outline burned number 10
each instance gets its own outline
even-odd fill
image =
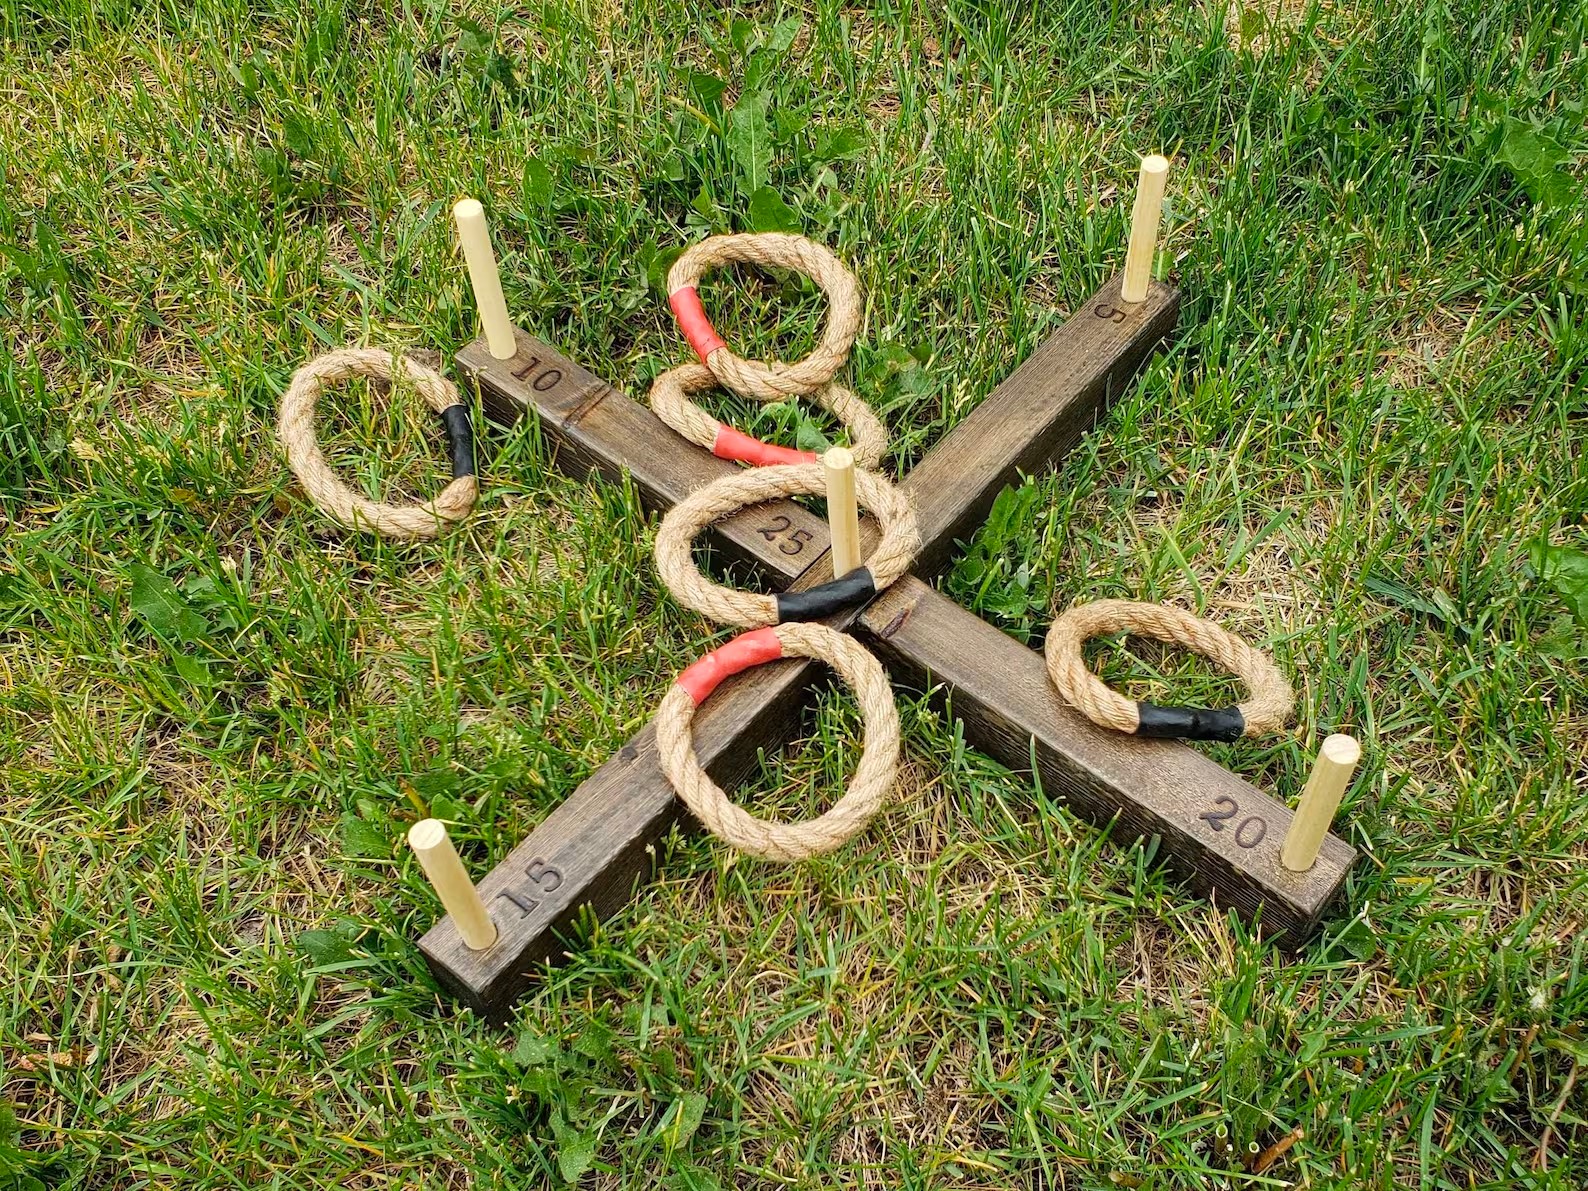
[[[530,384],[535,391],[544,392],[556,386],[562,378],[561,370],[554,368],[550,368],[534,377]],[[531,374],[541,365],[539,357],[533,357],[520,369],[515,369],[511,374],[520,381],[528,380]]]

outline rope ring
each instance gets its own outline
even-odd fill
[[[649,400],[653,412],[665,424],[686,439],[710,451],[716,457],[759,466],[818,462],[817,453],[766,444],[714,418],[687,396],[721,386],[712,370],[696,363],[672,368],[654,379]],[[856,462],[861,468],[876,469],[887,447],[887,430],[868,404],[840,385],[829,383],[814,392],[814,399],[843,423],[851,435]]]
[[[1101,727],[1148,737],[1230,741],[1281,730],[1292,714],[1293,690],[1270,657],[1216,624],[1176,608],[1159,604],[1109,599],[1070,607],[1050,628],[1045,645],[1045,659],[1050,676],[1064,699]],[[1121,632],[1147,636],[1194,651],[1235,674],[1245,683],[1251,698],[1237,705],[1215,710],[1132,702],[1108,687],[1084,664],[1081,646],[1092,637]]]
[[[716,622],[751,627],[821,619],[869,599],[907,572],[921,546],[914,511],[904,492],[877,474],[857,468],[855,474],[858,502],[879,520],[883,533],[873,552],[858,569],[809,590],[768,595],[731,589],[708,580],[695,564],[691,549],[694,538],[709,525],[746,507],[787,496],[825,494],[825,474],[820,463],[753,468],[725,476],[694,491],[665,514],[653,548],[660,578],[680,602]]]
[[[899,723],[890,685],[879,662],[855,640],[820,624],[785,624],[744,633],[686,667],[662,701],[655,718],[657,747],[662,767],[674,789],[703,826],[739,850],[766,860],[795,861],[834,851],[864,829],[881,808],[894,783],[900,745]],[[726,676],[780,658],[806,657],[825,661],[854,692],[864,723],[862,754],[848,788],[832,807],[815,819],[796,823],[774,823],[755,817],[732,802],[701,767],[694,751],[692,725],[696,710]]]
[[[813,392],[829,381],[843,365],[860,327],[862,307],[857,279],[829,249],[802,236],[782,232],[712,236],[692,246],[680,256],[668,273],[669,303],[686,338],[700,359],[726,386],[742,394],[768,401]],[[729,350],[704,311],[696,286],[710,268],[737,262],[795,270],[811,278],[827,294],[831,307],[820,341],[810,355],[792,364],[775,364],[743,359]]]
[[[438,372],[415,361],[379,348],[348,348],[323,353],[304,364],[294,374],[281,400],[277,429],[291,469],[316,507],[348,528],[371,531],[394,538],[434,538],[446,524],[460,521],[468,515],[479,495],[469,412],[455,386]],[[315,433],[315,410],[326,384],[361,376],[393,382],[395,372],[403,376],[441,417],[449,440],[453,479],[434,500],[419,505],[397,506],[371,501],[338,479],[323,455]]]

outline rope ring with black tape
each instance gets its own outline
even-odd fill
[[[438,372],[410,358],[379,348],[346,348],[323,353],[304,364],[294,374],[281,400],[277,427],[291,469],[314,504],[333,519],[350,528],[403,539],[434,538],[446,525],[466,519],[479,495],[470,413],[454,385]],[[315,431],[316,408],[326,385],[361,376],[391,382],[404,378],[441,417],[449,441],[452,480],[432,501],[401,507],[370,500],[339,479],[323,455]]]
[[[648,402],[659,419],[681,436],[721,458],[757,466],[789,465],[818,462],[817,452],[793,449],[765,443],[715,418],[690,399],[688,395],[722,387],[722,383],[710,369],[697,363],[675,367],[654,378]],[[856,462],[863,468],[876,469],[886,451],[888,439],[886,428],[869,405],[843,386],[830,382],[808,395],[830,412],[848,429]]]
[[[883,806],[895,780],[900,744],[899,720],[887,676],[876,658],[851,637],[819,624],[780,624],[744,633],[696,661],[682,672],[658,708],[654,722],[660,763],[672,787],[704,827],[741,851],[768,860],[797,861],[834,851],[863,830]],[[848,787],[838,801],[818,818],[796,823],[774,823],[755,817],[732,802],[705,772],[695,754],[692,728],[695,712],[725,677],[780,658],[811,657],[827,663],[853,691],[864,722],[862,754]]]
[[[731,390],[766,401],[811,393],[828,383],[844,364],[860,326],[863,311],[858,281],[831,250],[805,237],[781,232],[711,236],[686,250],[668,272],[669,303],[687,340],[701,361]],[[713,326],[701,302],[697,285],[708,269],[734,263],[789,269],[808,275],[827,295],[831,307],[819,343],[807,357],[790,364],[745,360],[730,350]]]
[[[1144,737],[1229,741],[1281,731],[1291,715],[1294,698],[1291,686],[1270,657],[1218,625],[1177,608],[1159,604],[1120,600],[1103,600],[1072,606],[1055,621],[1046,637],[1045,658],[1049,674],[1063,698],[1099,726]],[[1159,705],[1132,701],[1107,686],[1086,666],[1081,648],[1089,638],[1121,632],[1146,636],[1196,652],[1235,674],[1245,683],[1250,697],[1240,704],[1217,709]]]
[[[796,495],[822,495],[825,491],[825,473],[820,463],[753,468],[724,476],[694,491],[665,515],[656,539],[654,553],[659,575],[678,601],[717,622],[752,627],[821,619],[868,600],[909,571],[921,544],[912,504],[903,491],[879,475],[856,468],[855,475],[858,503],[874,515],[883,529],[874,550],[857,569],[809,590],[772,595],[736,590],[711,582],[701,573],[692,556],[692,541],[709,525],[755,504]]]

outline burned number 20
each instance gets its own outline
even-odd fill
[[[1214,808],[1202,812],[1198,817],[1207,822],[1211,829],[1218,832],[1226,831],[1226,823],[1240,813],[1239,803],[1227,796],[1221,796],[1215,800]],[[1248,850],[1255,847],[1266,837],[1266,821],[1257,815],[1245,817],[1234,829],[1234,839],[1238,846]]]

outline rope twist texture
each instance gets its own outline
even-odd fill
[[[693,539],[709,525],[754,504],[798,494],[821,495],[825,490],[825,475],[821,463],[754,468],[724,476],[694,491],[665,514],[653,550],[661,579],[679,602],[717,622],[750,627],[777,624],[778,608],[775,596],[731,589],[706,579],[691,556]],[[913,507],[903,491],[880,476],[857,468],[855,474],[858,503],[875,516],[884,529],[880,540],[863,564],[870,569],[876,590],[880,592],[908,571],[921,545]]]
[[[675,790],[703,826],[739,850],[769,860],[796,861],[831,852],[862,831],[882,807],[893,787],[900,745],[900,729],[891,687],[879,661],[854,639],[821,624],[793,623],[775,627],[784,657],[813,657],[829,664],[854,692],[864,723],[862,754],[847,790],[831,808],[815,819],[796,823],[774,823],[755,817],[732,802],[700,765],[694,751],[692,729],[696,706],[686,689],[675,684],[660,705],[655,718],[657,744],[662,766]]]
[[[326,385],[357,377],[394,381],[405,378],[437,413],[462,402],[456,387],[436,371],[413,360],[378,348],[351,348],[329,351],[307,362],[295,372],[281,402],[277,429],[290,467],[313,503],[344,526],[396,538],[419,539],[436,537],[444,526],[466,519],[478,496],[478,480],[473,475],[455,478],[434,500],[417,505],[397,506],[369,500],[338,479],[320,449],[315,430],[316,405]]]
[[[824,246],[799,235],[775,233],[712,236],[686,249],[669,271],[667,285],[670,295],[696,287],[706,270],[734,263],[791,269],[809,276],[826,294],[831,306],[821,339],[810,355],[790,365],[742,359],[724,345],[713,349],[704,361],[724,384],[741,394],[771,401],[811,393],[827,383],[844,364],[861,324],[862,306],[858,282],[837,256]]]
[[[1250,698],[1237,706],[1245,720],[1244,735],[1250,737],[1281,730],[1291,714],[1294,692],[1269,656],[1214,623],[1167,605],[1121,600],[1102,600],[1070,607],[1050,628],[1044,649],[1048,672],[1063,698],[1099,726],[1134,734],[1140,725],[1139,705],[1114,691],[1093,674],[1082,657],[1082,644],[1092,637],[1122,632],[1151,637],[1163,642],[1180,645],[1211,660],[1238,676],[1247,686]]]

